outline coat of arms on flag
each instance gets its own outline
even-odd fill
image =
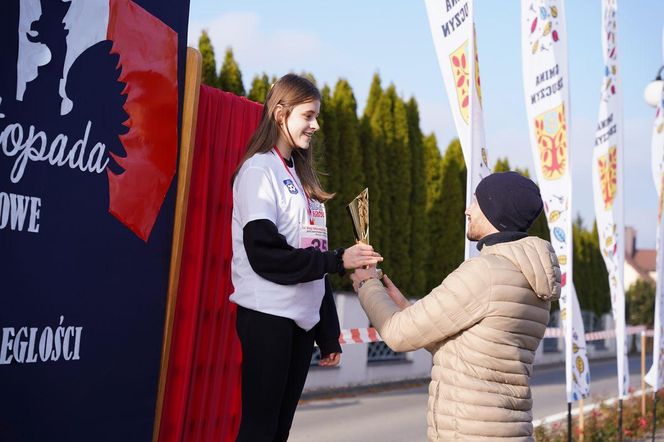
[[[466,41],[450,55],[450,59],[456,87],[457,97],[461,115],[465,123],[469,124],[470,106],[470,76],[467,58],[468,41]],[[480,84],[479,61],[476,42],[475,39],[475,63],[474,67],[475,73],[475,84],[477,91],[479,101],[481,106],[481,91]]]
[[[540,165],[543,177],[547,180],[556,180],[565,175],[567,167],[567,143],[565,113],[563,104],[562,104],[537,116],[534,123],[540,158]]]
[[[477,47],[477,40],[475,27],[473,27],[474,37],[474,56],[475,62],[474,66],[475,74],[475,84],[477,92],[478,100],[481,108],[482,104],[482,98],[480,82],[479,58]]]
[[[602,196],[605,210],[610,210],[613,205],[617,189],[617,177],[616,173],[617,159],[617,149],[615,145],[609,148],[608,153],[599,157],[597,161],[601,185]]]
[[[468,63],[466,55],[468,44],[467,39],[460,47],[450,54],[450,59],[452,66],[452,70],[456,87],[457,97],[461,115],[466,124],[469,124],[469,119],[470,105],[469,107],[470,96],[469,81],[470,83]]]

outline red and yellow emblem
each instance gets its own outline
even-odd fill
[[[617,189],[617,149],[615,145],[609,148],[608,153],[597,159],[603,200],[605,210],[611,209],[614,201]]]
[[[482,106],[482,98],[480,81],[479,60],[477,44],[476,30],[474,26],[473,30],[474,32],[474,52],[475,62],[474,66],[475,70],[475,84],[479,102],[481,108]]]
[[[534,123],[540,156],[540,165],[544,179],[549,180],[556,180],[563,176],[567,170],[567,148],[566,125],[564,106],[562,104],[537,116]]]
[[[450,55],[450,60],[456,88],[458,102],[461,116],[466,123],[469,124],[470,96],[470,90],[469,85],[470,79],[468,61],[466,56],[468,44],[468,41],[466,41]]]

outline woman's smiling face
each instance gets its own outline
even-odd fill
[[[285,137],[286,144],[294,144],[293,147],[296,148],[306,149],[310,146],[310,142],[313,135],[320,127],[317,120],[320,110],[320,101],[315,100],[303,103],[294,106],[286,121],[285,133],[281,133],[280,136]],[[287,139],[290,133],[291,140]]]

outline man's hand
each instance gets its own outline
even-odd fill
[[[410,303],[403,295],[400,291],[388,277],[385,274],[383,277],[383,281],[386,288],[387,293],[390,297],[400,309],[404,309],[410,305]]]
[[[384,260],[378,253],[374,251],[373,247],[367,244],[359,243],[347,249],[346,249],[343,255],[343,265],[345,269],[355,269],[367,266],[373,266]]]
[[[359,289],[358,287],[361,282],[368,279],[373,278],[378,279],[378,275],[377,270],[375,265],[365,268],[360,268],[356,269],[354,273],[351,275],[351,279],[353,282],[353,287],[356,293]]]
[[[320,358],[319,362],[319,366],[326,367],[331,367],[339,365],[341,357],[341,353],[335,352]]]

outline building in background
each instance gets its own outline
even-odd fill
[[[628,225],[625,229],[625,258],[624,281],[624,287],[626,291],[631,285],[640,279],[654,284],[656,280],[656,249],[636,249],[636,238],[637,234],[635,229]]]

